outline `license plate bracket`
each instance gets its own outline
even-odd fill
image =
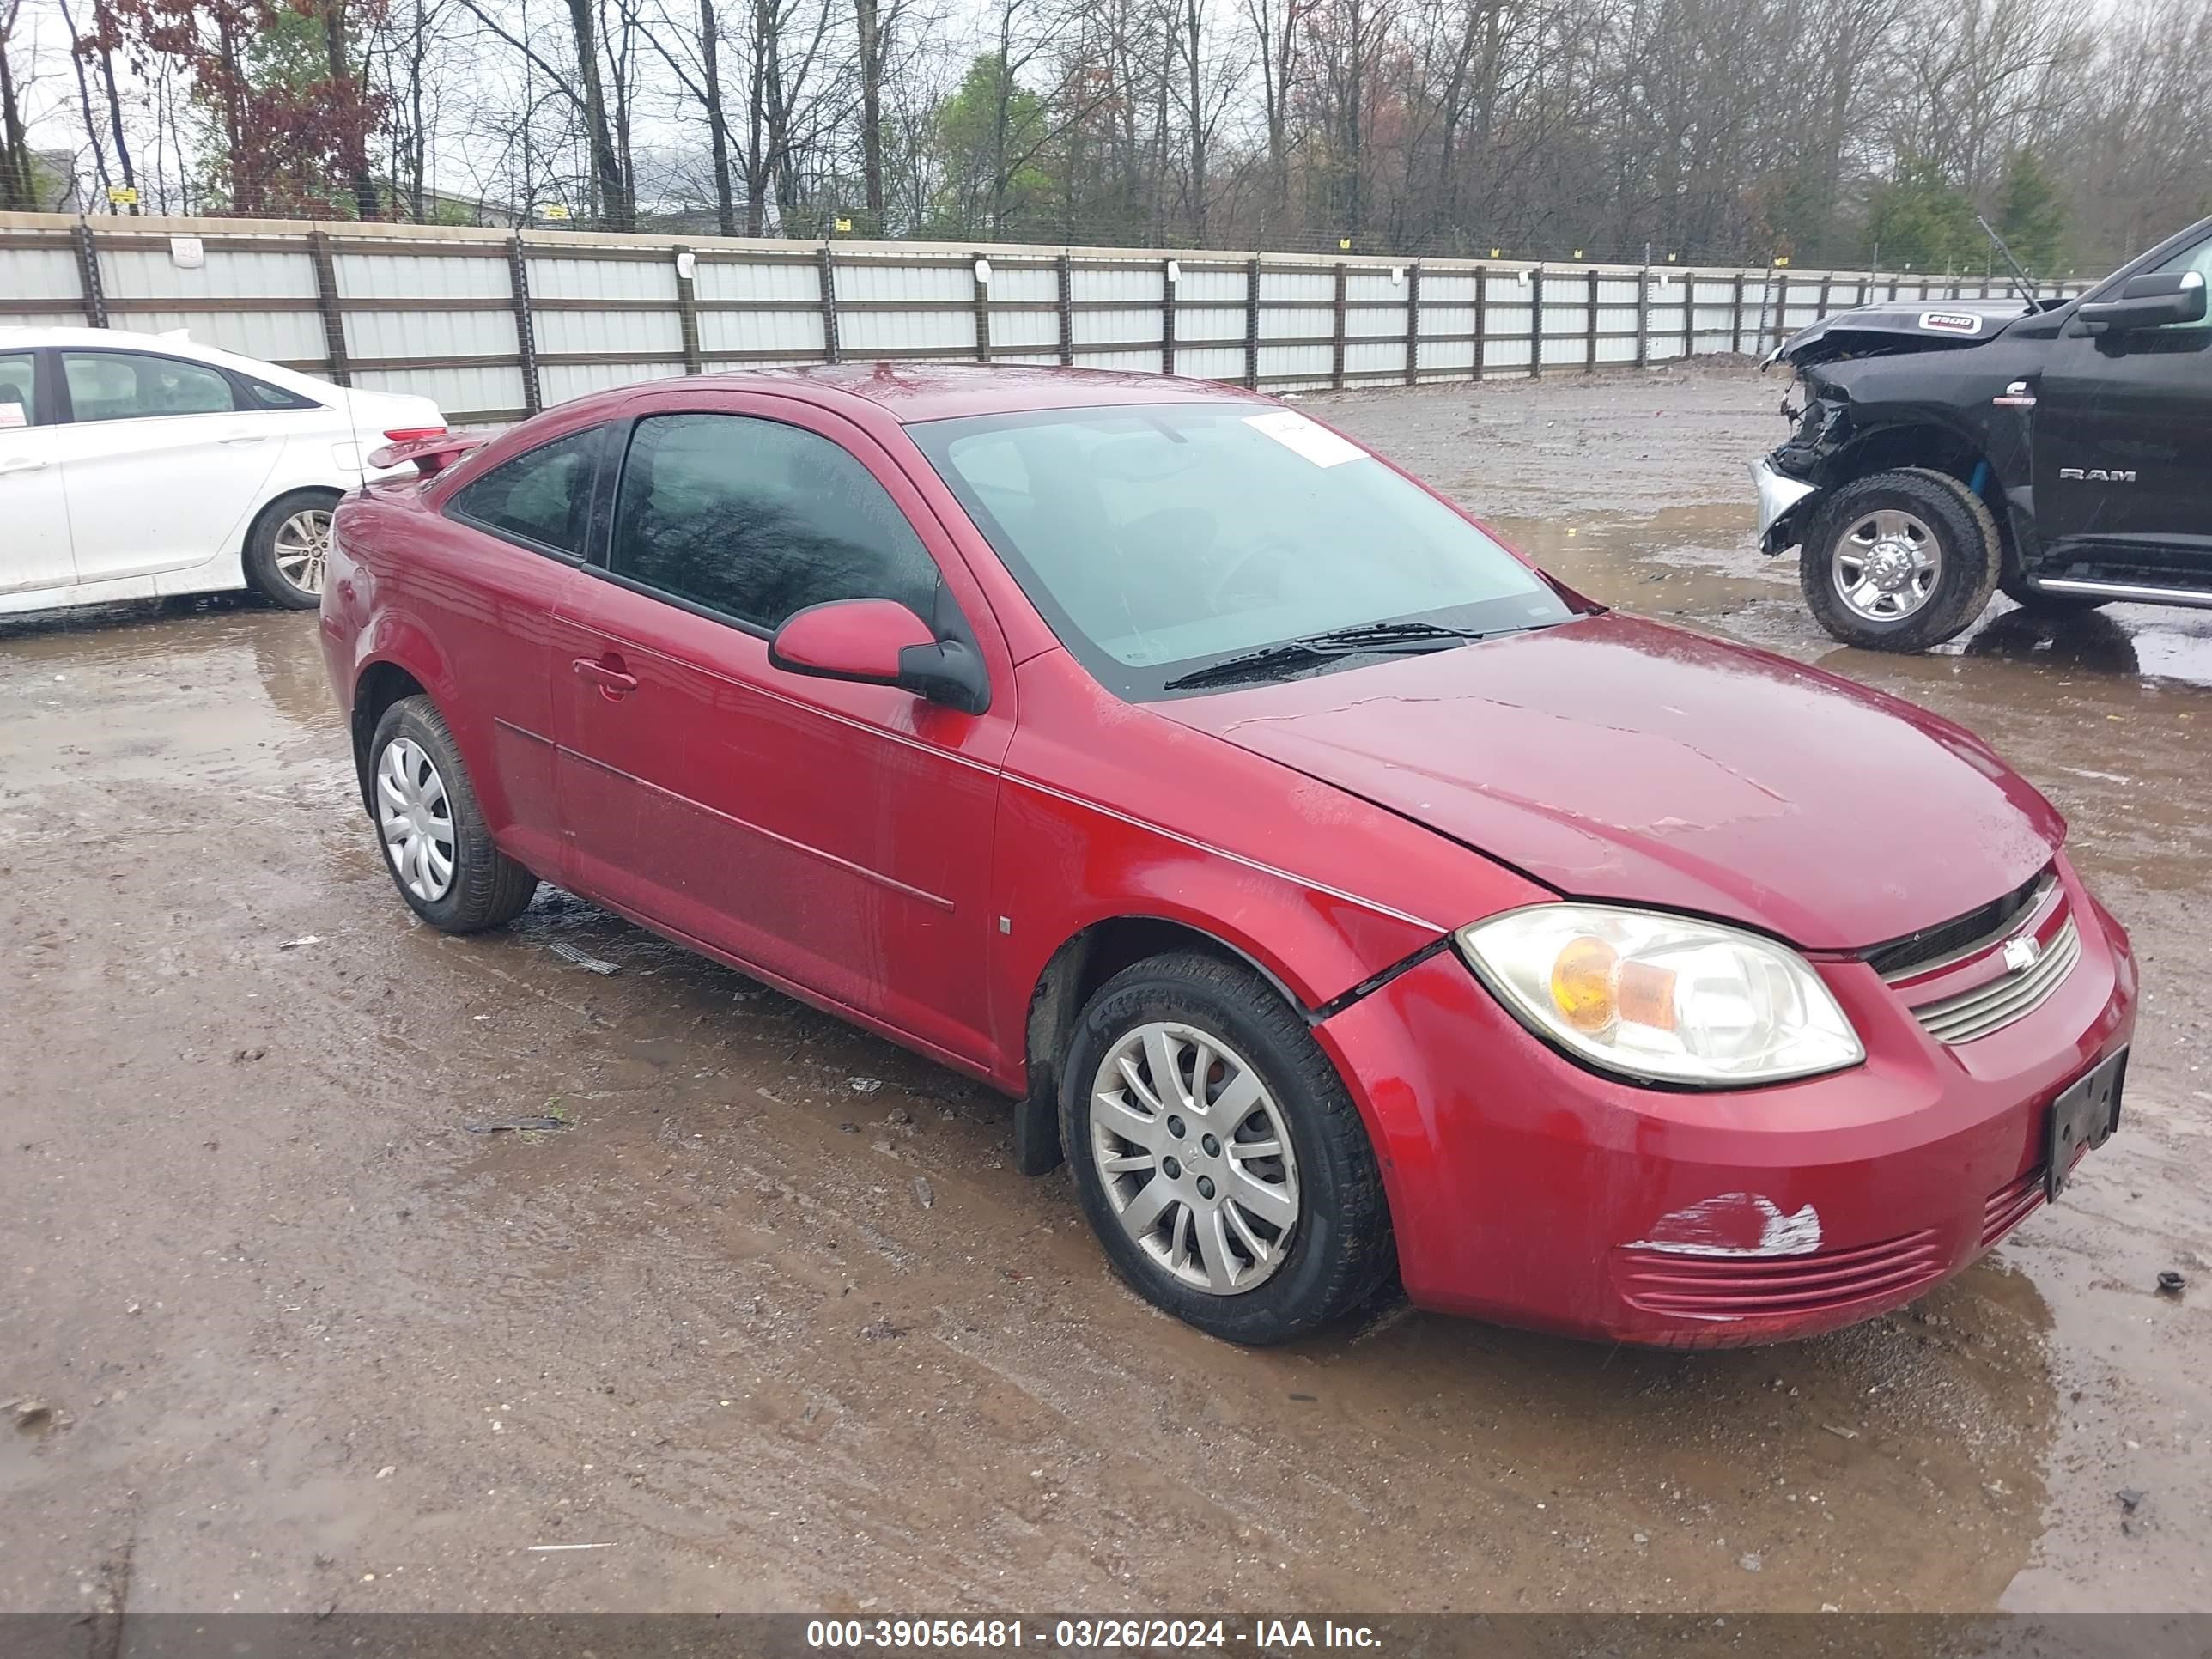
[[[2128,1052],[2123,1048],[2063,1091],[2051,1104],[2046,1119],[2045,1179],[2046,1199],[2055,1200],[2067,1186],[2077,1159],[2085,1151],[2102,1145],[2118,1126]]]

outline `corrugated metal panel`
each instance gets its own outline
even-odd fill
[[[347,299],[370,299],[512,298],[511,274],[504,254],[465,258],[386,253],[356,254],[340,252],[334,255],[333,265],[340,295]]]
[[[90,319],[82,313],[10,313],[0,308],[0,327],[79,327],[87,325]]]
[[[1486,373],[1497,369],[1525,368],[1528,362],[1530,348],[1527,341],[1492,339],[1486,343],[1485,367]]]
[[[1486,309],[1486,333],[1490,336],[1525,335],[1529,332],[1533,309],[1525,301],[1520,303],[1502,303],[1494,294],[1492,303]]]
[[[1601,335],[1617,332],[1634,332],[1638,320],[1638,313],[1632,304],[1626,307],[1601,306],[1598,312],[1597,327]]]
[[[79,300],[82,292],[75,255],[66,250],[11,247],[0,240],[0,294],[11,300]]]
[[[1377,271],[1354,268],[1346,273],[1346,296],[1348,301],[1403,302],[1408,289],[1403,280],[1394,281],[1389,270]]]
[[[1077,264],[1073,269],[1072,296],[1078,301],[1113,301],[1156,302],[1163,296],[1164,278],[1159,264],[1137,264],[1097,266]]]
[[[316,292],[313,266],[304,248],[293,252],[278,248],[240,252],[207,250],[200,268],[178,267],[168,250],[100,249],[99,258],[103,288],[111,298],[179,299],[227,297],[313,298]]]
[[[1477,279],[1472,273],[1453,274],[1434,271],[1424,268],[1421,286],[1421,299],[1425,313],[1431,305],[1472,305],[1475,298]]]
[[[1346,333],[1348,337],[1403,337],[1407,327],[1407,317],[1403,311],[1394,307],[1387,309],[1348,310],[1346,318]]]
[[[1425,280],[1423,302],[1419,319],[1419,331],[1424,339],[1439,336],[1471,334],[1474,331],[1475,310],[1472,304],[1431,305],[1427,302],[1426,283]]]
[[[533,318],[534,341],[540,354],[675,352],[682,349],[681,323],[677,313],[612,311],[575,312],[539,311]]]
[[[1156,306],[1149,308],[1131,307],[1078,312],[1073,316],[1073,337],[1079,348],[1098,343],[1132,345],[1149,341],[1156,343],[1161,339],[1161,315]],[[1152,367],[1158,367],[1157,356]]]
[[[200,313],[181,310],[175,312],[140,312],[111,314],[110,325],[118,330],[151,335],[184,329],[194,341],[250,357],[283,362],[321,362],[326,356],[326,346],[319,316],[310,312],[265,313]]]
[[[1158,373],[1161,367],[1160,356],[1156,349],[1150,351],[1077,351],[1076,365],[1083,368]]]
[[[432,398],[449,418],[471,411],[520,410],[525,404],[524,392],[520,368],[481,367],[477,368],[363,372],[356,374],[353,382],[362,388],[409,393]]]
[[[1474,362],[1474,345],[1472,340],[1454,342],[1425,341],[1420,348],[1420,367],[1425,376],[1435,371],[1456,371],[1462,376],[1472,368]]]
[[[395,309],[346,313],[343,319],[347,351],[350,357],[371,359],[425,357],[513,356],[519,350],[515,319],[510,311],[416,312]]]
[[[1403,339],[1347,343],[1345,354],[1345,365],[1347,375],[1389,371],[1403,373],[1406,362]]]
[[[1277,301],[1331,301],[1334,296],[1334,275],[1331,271],[1262,266],[1261,295],[1263,302]]]
[[[1598,360],[1602,362],[1633,362],[1637,357],[1636,341],[1632,338],[1611,338],[1601,337],[1598,343]]]
[[[994,261],[989,295],[994,301],[1056,301],[1058,295],[1058,277],[1056,270],[1049,265],[1004,265]]]
[[[1179,310],[1175,321],[1178,343],[1211,341],[1242,341],[1245,335],[1248,313],[1241,307],[1208,307]]]
[[[746,311],[703,311],[698,316],[699,339],[702,352],[757,351],[789,352],[798,357],[818,360],[824,351],[823,322],[820,312]]]
[[[1209,347],[1192,349],[1178,348],[1176,371],[1179,375],[1194,378],[1241,380],[1244,373],[1245,363],[1243,348]]]
[[[998,358],[999,362],[1015,364],[1048,366],[1058,366],[1059,359],[1056,352],[1040,354],[1018,354]]]
[[[989,323],[994,349],[1002,346],[1054,347],[1055,355],[1060,335],[1060,319],[1056,311],[994,312]]]
[[[574,299],[675,301],[678,292],[672,254],[665,261],[562,258],[532,251],[526,259],[529,289],[533,300]]]
[[[837,291],[840,301],[972,301],[975,286],[971,267],[966,262],[945,265],[903,264],[890,261],[854,259],[849,262],[841,261],[837,269]]]
[[[839,323],[841,347],[848,354],[891,355],[918,349],[962,347],[972,350],[975,343],[975,319],[971,310],[937,312],[840,312]]]
[[[1326,380],[1331,372],[1332,351],[1328,346],[1304,346],[1294,347],[1263,346],[1259,354],[1259,374],[1263,379],[1282,375],[1314,375]]]
[[[550,364],[541,366],[540,379],[544,401],[548,406],[608,387],[682,376],[681,366],[631,363],[580,365]]]
[[[758,300],[817,302],[820,297],[819,270],[816,264],[791,261],[737,263],[703,258],[698,262],[694,283],[696,296],[701,300]]]
[[[1260,318],[1260,336],[1263,340],[1328,336],[1333,332],[1333,313],[1329,308],[1283,307],[1263,307]]]
[[[1633,307],[1637,302],[1641,282],[1635,278],[1604,278],[1598,283],[1598,299],[1601,306],[1626,305]]]
[[[1213,301],[1234,303],[1241,307],[1247,300],[1247,273],[1243,267],[1199,266],[1184,262],[1176,290],[1178,297],[1186,301]]]

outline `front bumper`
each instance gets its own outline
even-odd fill
[[[1770,458],[1751,463],[1749,469],[1757,497],[1759,545],[1762,552],[1777,553],[1796,542],[1799,509],[1819,491],[1818,487],[1784,474],[1774,467]]]
[[[1869,1057],[1852,1070],[1758,1091],[1690,1094],[1644,1089],[1582,1069],[1536,1040],[1494,1000],[1453,952],[1439,952],[1316,1029],[1360,1104],[1383,1169],[1407,1291],[1423,1307],[1587,1338],[1675,1346],[1730,1346],[1810,1335],[1875,1316],[1912,1299],[1977,1259],[2040,1202],[2045,1109],[2062,1088],[2129,1041],[2135,1020],[2136,975],[2124,932],[2060,861],[2081,939],[2082,957],[2056,993],[2031,1015],[1973,1042],[1947,1047],[1927,1034],[1891,988],[1863,963],[1821,962],[1820,969],[1863,1037]]]

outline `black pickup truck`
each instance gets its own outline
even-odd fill
[[[2212,607],[2212,323],[2206,296],[2212,273],[2212,218],[2148,252],[2076,299],[2011,302],[1925,301],[1880,303],[1827,318],[1787,339],[1767,360],[1795,369],[1792,437],[1753,467],[1763,552],[1801,547],[1801,585],[1815,618],[1836,638],[1856,647],[1914,652],[1952,638],[1978,617],[1994,590],[2046,614],[2119,601]]]

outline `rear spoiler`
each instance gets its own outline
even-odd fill
[[[493,434],[489,433],[444,432],[392,442],[368,453],[365,465],[371,471],[386,471],[411,463],[422,478],[432,477],[467,454],[490,441]]]

